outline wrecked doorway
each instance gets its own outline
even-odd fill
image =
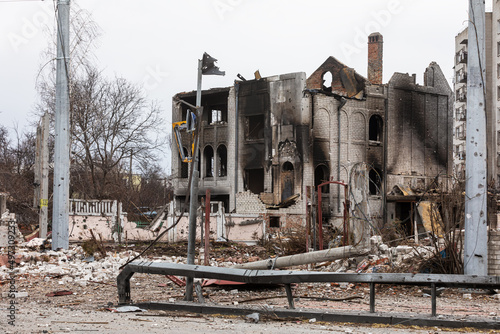
[[[414,232],[413,226],[414,218],[414,214],[415,202],[396,202],[395,209],[395,218],[394,222],[398,224],[397,228],[402,237],[409,237],[413,236]]]
[[[288,161],[283,164],[281,175],[281,187],[282,191],[281,196],[281,201],[283,201],[292,196],[293,196],[294,192],[294,167],[292,163]]]
[[[259,194],[263,192],[264,192],[264,171],[263,167],[258,169],[246,169],[245,172],[245,188],[255,194]]]

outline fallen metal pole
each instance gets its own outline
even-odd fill
[[[242,264],[235,265],[233,268],[248,269],[271,269],[289,267],[320,262],[328,261],[367,254],[370,250],[366,249],[358,248],[351,246],[344,247],[341,247],[324,250],[292,255],[290,256],[278,257],[270,259]]]
[[[500,276],[453,275],[447,274],[421,274],[399,273],[372,273],[368,274],[301,271],[277,270],[255,270],[215,267],[159,262],[140,261],[127,264],[117,278],[117,285],[120,304],[131,303],[130,288],[130,279],[135,272],[153,274],[185,276],[191,278],[207,278],[257,284],[284,284],[290,309],[294,308],[294,299],[290,284],[295,283],[318,282],[337,282],[370,283],[370,312],[375,313],[375,284],[388,284],[422,286],[430,286],[433,291],[431,297],[432,316],[436,315],[436,287],[469,288],[482,288],[495,289],[500,287]]]

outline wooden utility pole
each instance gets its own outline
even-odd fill
[[[487,185],[486,116],[485,112],[486,94],[485,30],[485,7],[484,0],[469,0],[469,6],[467,82],[466,160],[465,221],[464,256],[464,275],[479,275],[484,276],[488,274],[487,230]]]

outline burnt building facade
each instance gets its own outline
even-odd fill
[[[286,226],[291,223],[306,223],[315,209],[318,185],[326,181],[341,181],[350,187],[350,198],[354,214],[360,220],[372,219],[383,225],[384,213],[388,220],[401,219],[408,207],[398,208],[397,200],[386,196],[395,187],[425,190],[435,180],[448,177],[452,170],[452,92],[439,66],[432,62],[424,73],[424,85],[416,84],[415,77],[407,74],[395,73],[386,85],[382,83],[383,38],[378,32],[368,38],[368,79],[362,76],[333,57],[329,57],[308,77],[301,72],[237,82],[231,87],[202,91],[203,114],[200,133],[200,197],[210,188],[212,197],[224,202],[226,213],[236,215],[260,215],[270,228]],[[321,209],[324,222],[337,226],[342,222],[344,206],[344,186],[336,184],[322,186]],[[179,206],[188,192],[187,185],[190,165],[181,161],[179,154],[172,154],[172,172],[175,198]],[[195,92],[177,94],[174,98],[172,122],[183,121],[188,107],[175,101],[181,99],[194,104]],[[189,153],[190,137],[183,137],[182,149]],[[178,153],[175,145],[171,152]]]

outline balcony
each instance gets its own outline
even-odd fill
[[[466,51],[462,49],[456,55],[456,64],[465,63],[467,63],[467,51]]]
[[[466,138],[466,132],[464,128],[458,128],[456,134],[457,138],[460,140],[465,140]]]
[[[467,81],[467,72],[462,70],[461,70],[456,73],[456,82],[459,83],[466,83]]]
[[[466,90],[462,88],[458,90],[457,89],[456,96],[456,100],[459,102],[465,102],[467,101],[467,97]]]
[[[466,120],[466,109],[465,107],[461,107],[456,109],[455,120],[461,122]]]

